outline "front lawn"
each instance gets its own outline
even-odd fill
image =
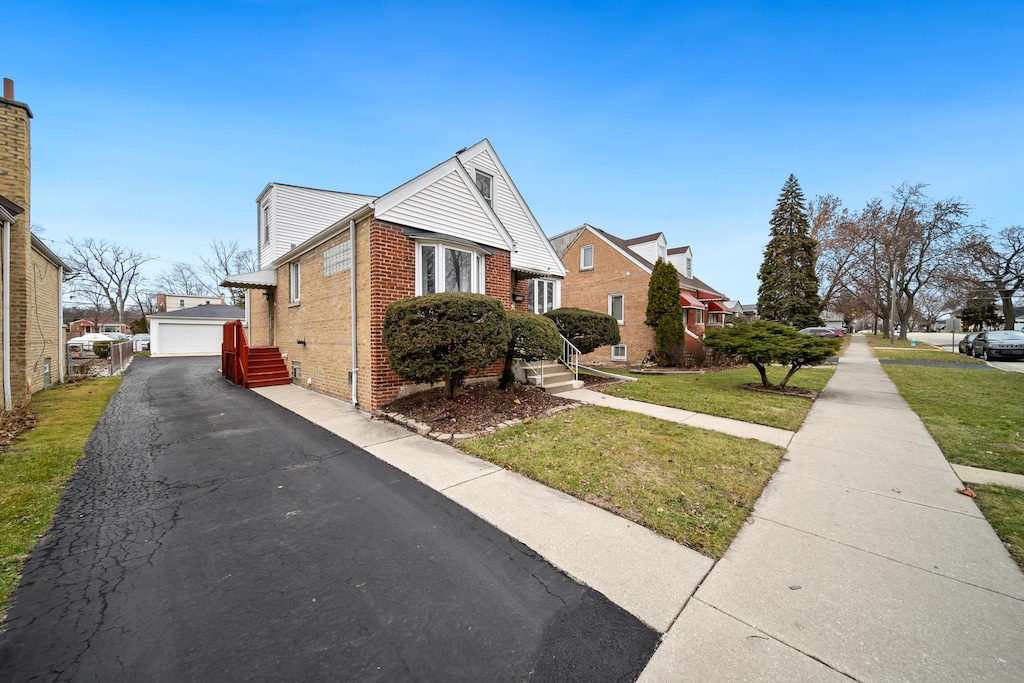
[[[924,348],[908,349],[891,349],[879,348],[873,349],[874,355],[879,359],[924,361],[967,364],[985,365],[984,361],[972,358],[963,354],[937,350],[929,346]]]
[[[720,558],[745,521],[785,451],[762,442],[741,439],[636,414],[598,407],[584,407],[459,443],[467,452],[625,517],[712,558]]]
[[[22,567],[36,543],[49,528],[66,483],[83,454],[86,441],[120,383],[121,377],[108,377],[56,388],[35,395],[29,407],[38,419],[36,427],[24,433],[0,453],[0,621],[10,595],[18,581]]]
[[[971,488],[977,495],[976,501],[986,518],[991,523],[997,534],[1007,547],[1011,555],[1024,570],[1024,491],[1000,486],[971,484]]]
[[[1024,475],[1024,373],[996,371],[886,364],[882,366],[909,405],[922,420],[949,462]]]
[[[639,376],[639,381],[602,386],[598,389],[610,395],[794,431],[801,425],[812,405],[812,400],[804,397],[752,391],[742,388],[742,384],[761,384],[757,369],[748,367],[703,374],[674,374]],[[789,382],[790,387],[821,391],[834,372],[834,366],[799,370]],[[786,368],[770,367],[768,373],[770,381],[777,383],[785,376]]]

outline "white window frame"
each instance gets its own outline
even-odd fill
[[[580,270],[592,270],[594,267],[594,248],[592,244],[580,246]],[[587,263],[587,254],[589,254],[589,266]]]
[[[657,258],[663,260],[667,260],[667,247],[659,243],[657,246]]]
[[[608,314],[614,318],[615,318],[613,311],[613,299],[618,298],[621,300],[621,318],[616,318],[617,323],[620,325],[624,325],[625,314],[624,297],[624,293],[613,293],[608,295]]]
[[[611,345],[611,361],[625,361],[628,359],[627,350],[627,346],[628,345],[624,344]],[[616,349],[621,349],[621,353],[616,355]]]
[[[301,298],[301,265],[300,261],[294,261],[289,264],[289,303],[294,304],[300,303]]]
[[[698,309],[694,309],[696,312],[696,317],[695,324],[700,324],[700,325],[704,324],[704,313],[703,309],[696,308]]]
[[[494,190],[494,177],[492,174],[476,169],[474,171],[474,181],[481,194],[490,206],[493,208],[494,204],[493,198]],[[489,186],[489,194],[484,194],[483,190],[480,186],[479,180],[481,176],[486,178],[490,181]]]
[[[268,245],[270,241],[270,206],[268,202],[262,206],[263,228],[263,242]]]
[[[536,278],[528,281],[528,310],[531,312],[541,314],[554,310],[560,307],[560,291],[559,280],[554,279]],[[546,295],[547,285],[551,285],[552,294],[550,303],[550,307],[546,306],[547,300],[545,296],[541,296],[542,290]],[[538,301],[542,304],[538,306]]]
[[[460,244],[455,244],[442,241],[416,241],[415,296],[425,295],[423,284],[423,249],[427,247],[434,247],[434,270],[435,282],[434,293],[444,293],[445,279],[443,275],[445,271],[445,250],[451,250],[469,253],[471,257],[470,275],[471,273],[470,293],[486,293],[486,254],[482,252]]]

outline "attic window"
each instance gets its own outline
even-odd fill
[[[263,226],[263,241],[267,244],[270,240],[270,213],[269,204],[265,204],[262,208]]]
[[[475,173],[475,182],[480,192],[489,205],[493,206],[492,192],[493,182],[493,177],[490,175],[478,170]]]
[[[657,258],[663,260],[667,260],[667,249],[665,245],[659,244],[657,246]]]
[[[586,270],[593,269],[594,266],[593,261],[593,245],[585,245],[581,247],[580,254],[580,270]]]

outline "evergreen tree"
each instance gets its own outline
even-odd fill
[[[680,283],[677,270],[674,265],[663,259],[658,259],[650,277],[648,293],[645,324],[656,329],[662,320],[669,314],[682,316],[682,307],[680,297]]]
[[[803,194],[796,177],[791,174],[783,187],[771,219],[771,238],[765,249],[763,262],[758,275],[761,282],[758,293],[758,316],[763,319],[780,322],[800,328],[822,324],[819,315],[819,284],[815,272],[817,244],[810,234],[810,227]]]

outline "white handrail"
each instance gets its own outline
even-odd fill
[[[573,372],[574,380],[578,380],[580,351],[573,343],[563,336],[561,336],[562,342],[562,353],[559,359],[567,368]]]

